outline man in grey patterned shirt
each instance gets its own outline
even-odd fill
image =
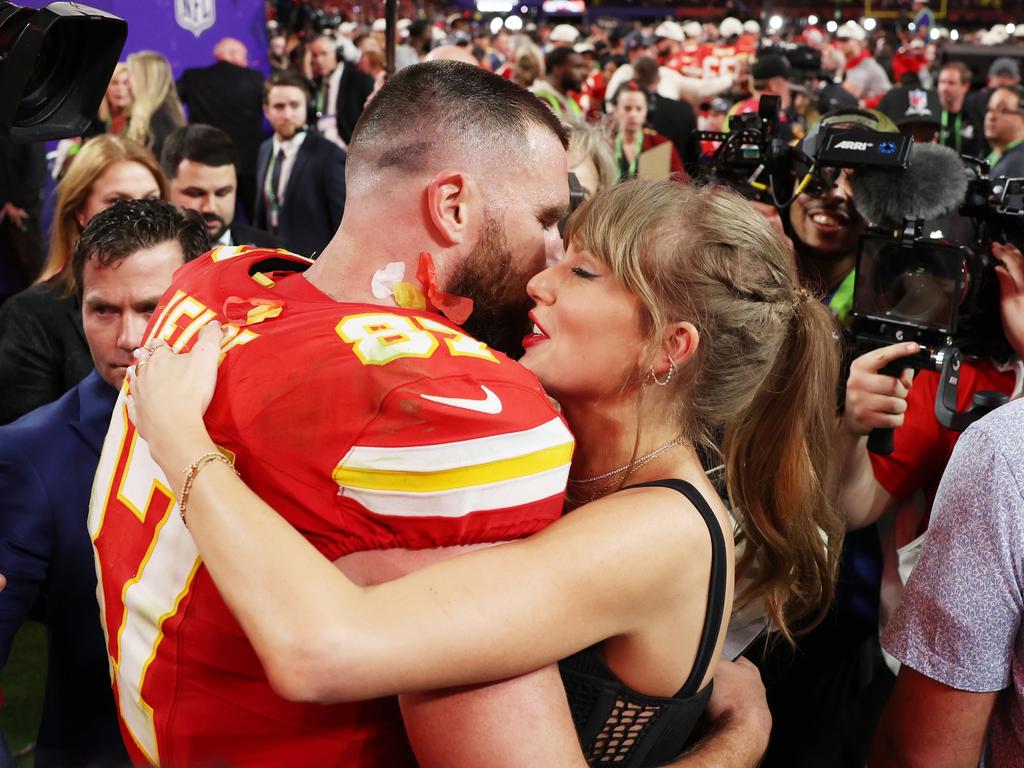
[[[1015,400],[976,423],[961,436],[938,489],[925,550],[908,583],[900,605],[883,636],[883,647],[904,664],[875,739],[870,766],[977,767],[984,750],[987,768],[1024,765],[1024,481],[1024,400]]]

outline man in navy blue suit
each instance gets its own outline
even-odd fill
[[[119,388],[152,313],[178,267],[209,249],[208,230],[199,214],[179,212],[172,204],[156,200],[121,201],[92,219],[73,254],[73,265],[82,294],[83,325],[96,370],[64,396],[0,428],[0,568],[8,585],[0,594],[0,668],[5,666],[14,636],[27,616],[40,617],[48,628],[48,670],[42,722],[36,745],[36,767],[129,765],[119,732],[97,602],[93,552],[86,524],[93,477]]]
[[[346,152],[319,134],[306,130],[308,90],[304,79],[292,72],[277,72],[267,83],[264,112],[275,134],[259,147],[257,171],[258,192],[255,207],[254,225],[278,237],[287,250],[308,257],[318,255],[333,237],[342,218],[346,199],[345,176]]]

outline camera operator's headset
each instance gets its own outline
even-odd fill
[[[818,168],[816,160],[819,148],[819,141],[825,129],[830,127],[847,128],[861,127],[868,130],[889,133],[899,133],[898,127],[888,116],[878,110],[849,107],[828,112],[812,127],[799,145],[799,149],[810,162],[810,167],[798,186],[793,198],[804,192],[819,197],[836,185],[841,169],[835,168]]]

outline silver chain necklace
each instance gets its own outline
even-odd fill
[[[580,479],[568,479],[569,484],[583,485],[616,476],[628,470],[635,470],[645,465],[664,452],[676,445],[682,443],[684,439],[684,435],[680,435],[671,441],[657,448],[653,451],[632,461],[623,466],[605,473],[591,477]]]

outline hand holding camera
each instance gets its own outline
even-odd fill
[[[1015,245],[995,242],[992,245],[992,254],[999,262],[995,269],[1000,291],[1000,309],[1003,331],[1010,345],[1019,357],[1024,357],[1024,256]]]
[[[860,356],[852,362],[846,389],[843,424],[853,434],[859,436],[868,435],[873,429],[894,429],[902,426],[907,408],[907,398],[912,383],[914,372],[912,368],[902,368],[897,375],[885,374],[883,370],[904,358],[919,353],[919,344],[902,342],[877,349]]]

